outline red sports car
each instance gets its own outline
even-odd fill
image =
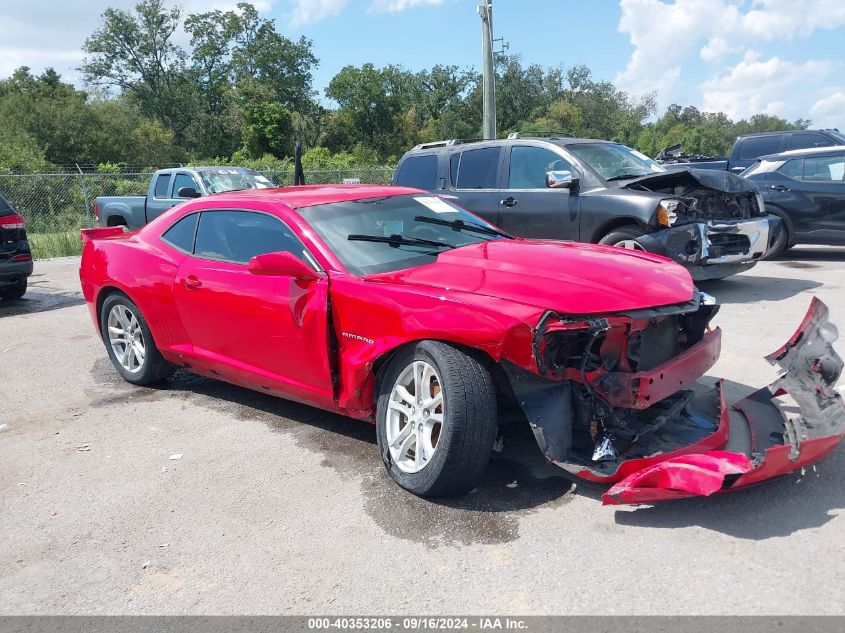
[[[182,203],[133,234],[118,227],[86,230],[80,274],[84,296],[116,370],[130,383],[144,385],[163,380],[179,368],[375,423],[379,452],[392,479],[418,495],[455,495],[472,490],[484,473],[501,421],[515,417],[530,426],[546,458],[577,476],[614,485],[603,498],[606,503],[640,503],[733,490],[798,469],[832,451],[845,433],[845,408],[834,386],[844,365],[831,346],[837,335],[823,304],[815,300],[794,338],[768,359],[785,369],[780,380],[734,406],[743,415],[730,417],[719,386],[708,391],[695,382],[719,357],[721,333],[709,323],[719,308],[711,297],[697,291],[685,269],[663,257],[611,247],[516,239],[442,198],[414,189],[377,186],[316,186],[222,194]],[[747,425],[726,450],[730,427]],[[792,398],[792,409],[778,407],[783,396]]]

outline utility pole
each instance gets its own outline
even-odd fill
[[[482,0],[477,8],[477,12],[481,19],[482,23],[483,82],[483,119],[482,130],[484,139],[495,139],[497,135],[496,118],[495,83],[495,72],[493,46],[492,5],[492,0]]]

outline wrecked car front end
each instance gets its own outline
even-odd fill
[[[534,329],[533,348],[538,371],[534,372],[503,362],[511,388],[546,458],[574,475],[597,483],[614,484],[603,497],[604,504],[647,503],[736,489],[800,469],[832,451],[845,435],[845,407],[835,386],[844,365],[832,346],[838,335],[835,327],[829,323],[826,305],[815,299],[798,331],[785,346],[766,358],[784,371],[779,380],[730,407],[725,400],[720,381],[712,390],[696,382],[719,358],[721,331],[709,325],[718,308],[709,296],[699,292],[691,303],[595,317],[569,316],[547,311]]]
[[[688,170],[678,170],[637,179],[626,184],[624,188],[666,195],[659,203],[657,212],[661,225],[668,227],[646,235],[636,240],[648,251],[666,256],[685,266],[695,280],[718,279],[749,269],[772,252],[783,229],[781,218],[766,212],[762,197],[754,184],[731,173]]]

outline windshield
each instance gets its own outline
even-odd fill
[[[206,188],[210,194],[251,189],[264,189],[276,187],[274,183],[260,173],[253,170],[240,168],[212,168],[212,169],[197,170]]]
[[[839,143],[840,144],[845,145],[845,134],[837,130],[831,130],[830,133]]]
[[[350,273],[360,276],[393,271],[433,263],[439,253],[452,248],[498,239],[510,239],[507,235],[476,217],[436,196],[403,195],[334,203],[301,208],[299,212],[330,248]]]
[[[570,151],[595,171],[605,180],[620,180],[666,172],[665,168],[643,154],[624,145],[611,143],[567,144],[566,149]]]

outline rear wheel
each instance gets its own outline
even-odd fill
[[[6,286],[0,287],[0,299],[7,300],[16,300],[23,297],[27,290],[27,279],[23,278],[16,281],[14,284]]]
[[[633,225],[626,225],[614,229],[609,233],[599,240],[598,244],[614,246],[634,250],[645,251],[644,247],[635,240],[645,234],[642,230]]]
[[[138,385],[146,385],[158,382],[168,377],[175,371],[175,367],[164,359],[156,346],[149,328],[137,305],[122,293],[115,293],[108,296],[103,303],[100,316],[101,329],[110,359],[117,370],[126,381]]]
[[[482,476],[491,455],[497,428],[497,408],[494,381],[488,368],[479,359],[450,345],[433,341],[423,341],[405,349],[392,361],[381,381],[377,407],[377,438],[380,453],[390,476],[402,487],[420,496],[446,496],[463,494],[475,487]]]

